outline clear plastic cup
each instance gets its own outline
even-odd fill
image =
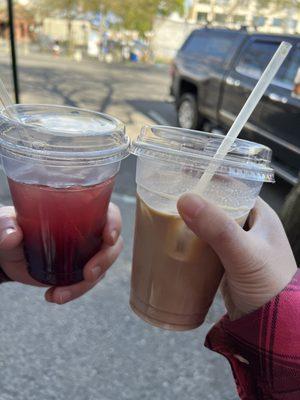
[[[107,210],[116,177],[120,167],[120,161],[128,155],[129,140],[125,133],[124,125],[118,120],[107,115],[71,107],[40,105],[16,105],[15,109],[20,121],[11,120],[3,110],[0,116],[0,140],[2,163],[7,176],[13,202],[16,209],[18,222],[24,233],[24,246],[29,272],[33,278],[45,284],[61,286],[73,284],[83,279],[83,266],[100,249],[102,230],[105,223]]]
[[[130,305],[135,313],[147,322],[158,327],[173,330],[187,330],[195,328],[202,324],[215,295],[223,275],[223,268],[218,257],[208,245],[193,234],[186,226],[177,211],[177,201],[182,194],[193,190],[211,160],[224,137],[220,135],[169,127],[152,126],[143,128],[142,132],[132,146],[132,153],[138,157],[136,178],[137,186],[137,204]],[[271,150],[259,144],[238,139],[233,146],[202,195],[206,199],[218,205],[243,226],[260,192],[263,182],[274,182],[274,174],[270,166]]]

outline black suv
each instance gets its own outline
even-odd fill
[[[275,51],[283,40],[290,42],[293,46],[292,50],[243,130],[241,137],[262,143],[273,149],[273,165],[278,175],[294,185],[299,180],[300,160],[300,36],[285,36],[261,34],[251,34],[244,30],[239,31],[205,28],[192,32],[177,54],[171,69],[172,79],[171,94],[175,97],[179,126],[191,129],[219,130],[225,133],[233,122]]]

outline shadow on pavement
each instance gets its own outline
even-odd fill
[[[166,101],[149,100],[141,99],[137,99],[133,100],[128,100],[127,103],[134,108],[139,112],[145,114],[149,118],[153,120],[155,124],[166,125],[177,126],[176,114],[174,104]]]
[[[122,161],[121,167],[118,175],[117,178],[114,192],[120,194],[128,196],[135,196],[136,191],[135,186],[136,159],[136,157],[132,155],[129,156],[129,157]]]

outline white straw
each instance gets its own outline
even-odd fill
[[[269,85],[275,76],[288,54],[292,46],[289,42],[282,42],[268,65],[262,75],[233,124],[214,156],[195,187],[193,191],[199,194],[203,193],[215,173],[219,167],[222,161],[229,151],[238,136]]]
[[[0,78],[0,100],[9,117],[12,119],[18,119],[16,115],[12,112],[14,105],[14,104],[4,84],[2,80]]]

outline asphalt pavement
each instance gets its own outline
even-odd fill
[[[225,359],[204,348],[203,344],[206,333],[224,312],[219,295],[216,300],[205,323],[197,330],[181,333],[163,331],[145,324],[132,313],[128,305],[135,202],[135,185],[134,181],[135,157],[129,157],[123,163],[118,179],[113,199],[120,207],[123,217],[125,248],[120,258],[100,285],[84,297],[64,306],[49,304],[43,300],[43,290],[12,283],[2,285],[0,289],[0,383],[0,400],[200,400],[235,400],[237,397],[229,365]],[[54,59],[48,56],[33,55],[21,58],[20,77],[23,103],[53,103],[84,107],[116,115],[126,123],[131,137],[136,136],[142,124],[155,123],[172,125],[176,123],[174,108],[168,101],[168,72],[166,66],[120,65],[104,65],[92,60],[78,63],[64,59]],[[290,186],[281,182],[263,190],[264,197],[278,210]],[[4,176],[0,173],[0,201],[9,205],[10,201]],[[9,81],[8,63],[4,57],[0,63],[0,74]]]

